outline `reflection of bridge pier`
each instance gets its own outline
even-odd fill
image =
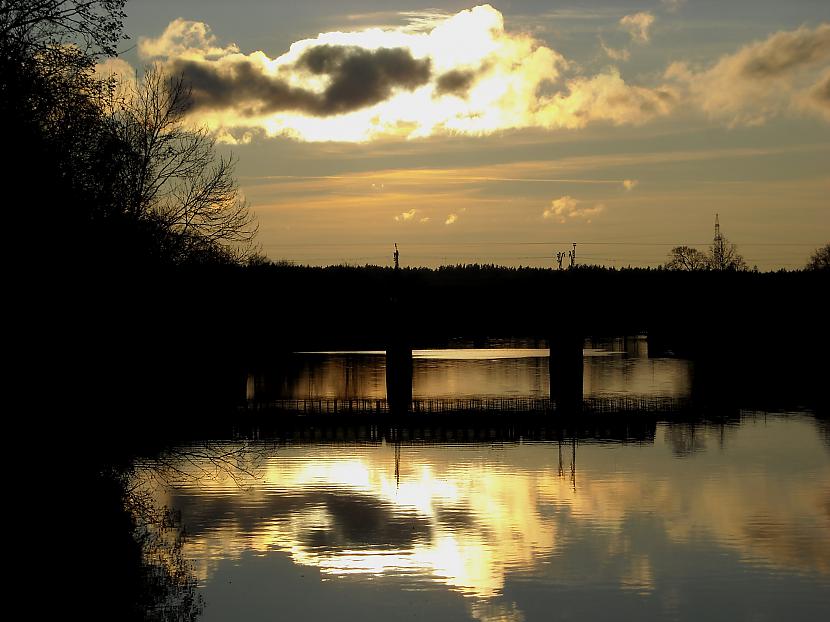
[[[412,375],[413,371],[412,356],[412,347],[401,339],[394,339],[389,345],[386,351],[386,388],[390,414],[404,414],[410,411],[412,401]]]
[[[583,398],[583,344],[584,340],[580,333],[574,332],[555,334],[550,342],[550,397],[556,402],[557,412],[576,412],[581,410]]]
[[[647,336],[640,334],[636,335],[626,336],[623,339],[623,344],[624,350],[629,358],[640,358],[645,359],[649,358],[649,349]]]

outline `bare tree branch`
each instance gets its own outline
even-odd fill
[[[124,141],[132,146],[136,154],[131,173],[131,188],[128,211],[134,215],[154,218],[175,236],[176,253],[183,259],[201,249],[212,246],[219,247],[236,259],[243,259],[252,249],[252,241],[258,229],[255,219],[234,178],[236,159],[217,156],[215,139],[206,128],[189,128],[186,122],[191,93],[181,77],[168,76],[159,66],[151,66],[125,97],[113,107],[112,113]]]

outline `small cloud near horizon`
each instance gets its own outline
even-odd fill
[[[397,222],[406,222],[410,221],[414,218],[417,211],[416,209],[412,209],[408,211],[395,216],[394,219]]]
[[[551,201],[551,206],[543,211],[543,219],[554,219],[563,224],[569,220],[578,219],[584,220],[590,224],[593,217],[598,215],[605,210],[605,205],[601,203],[597,203],[592,207],[580,207],[581,201],[567,195]]]

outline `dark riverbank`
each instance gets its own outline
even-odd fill
[[[437,346],[459,337],[475,341],[497,336],[546,338],[563,331],[595,336],[643,333],[669,340],[674,350],[690,350],[704,333],[735,333],[751,339],[752,331],[779,332],[782,341],[827,334],[821,297],[829,282],[827,272],[688,272],[653,269],[610,269],[587,266],[565,271],[473,265],[437,268],[328,267],[324,268],[269,265],[250,267],[220,267],[180,269],[142,287],[153,289],[199,328],[221,330],[251,355],[266,351],[319,347],[385,347],[390,334],[406,334],[415,346]]]
[[[82,418],[58,422],[57,428],[80,439],[98,438],[102,421],[119,442],[106,444],[104,463],[128,451],[127,447],[188,436],[194,420],[224,420],[240,405],[247,371],[278,366],[292,351],[324,349],[385,349],[393,339],[412,347],[441,347],[451,343],[481,344],[494,337],[519,337],[535,340],[544,349],[557,334],[584,336],[647,334],[650,354],[694,358],[700,383],[715,401],[787,404],[790,393],[817,404],[827,403],[819,387],[826,372],[818,355],[827,349],[828,335],[821,297],[828,285],[826,272],[739,273],[683,272],[638,269],[614,270],[585,267],[567,271],[471,266],[432,270],[340,267],[320,268],[268,265],[255,267],[205,266],[119,274],[114,270],[65,283],[56,294],[43,292],[43,338],[55,354],[48,362],[55,394],[81,406]]]

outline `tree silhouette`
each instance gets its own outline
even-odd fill
[[[148,68],[138,82],[126,82],[123,95],[114,98],[110,110],[113,126],[123,144],[128,147],[131,157],[124,162],[128,187],[124,191],[125,210],[135,218],[151,220],[169,235],[164,241],[166,254],[175,262],[188,261],[211,251],[242,261],[252,250],[251,243],[257,231],[257,226],[248,204],[241,195],[234,175],[235,159],[216,155],[215,140],[206,128],[189,128],[186,123],[186,115],[190,105],[190,91],[181,77],[170,76],[157,65]]]
[[[687,246],[679,246],[673,248],[669,254],[669,259],[665,265],[666,269],[687,271],[700,270],[705,270],[709,268],[709,260],[706,254],[695,248]]]
[[[747,263],[743,257],[738,251],[736,245],[730,242],[722,235],[719,244],[717,240],[710,248],[707,258],[709,269],[721,271],[744,271],[748,269]]]
[[[693,247],[685,246],[678,246],[671,249],[668,260],[663,267],[670,270],[695,271],[707,270],[722,271],[744,271],[748,269],[746,262],[737,249],[736,245],[728,241],[718,230],[714,242],[705,253]]]
[[[808,270],[818,270],[825,271],[830,270],[830,244],[826,244],[825,246],[817,249],[813,254],[805,267]]]
[[[41,222],[21,222],[19,226],[38,231],[45,245],[66,259],[62,265],[83,263],[85,274],[92,265],[98,273],[129,265],[136,267],[164,264],[236,262],[246,258],[258,226],[233,176],[235,160],[217,155],[213,136],[206,130],[185,125],[191,93],[181,79],[166,75],[157,67],[150,67],[140,80],[100,79],[95,73],[96,62],[103,56],[114,54],[121,37],[124,0],[0,0],[0,112],[8,125],[8,144],[16,146],[16,157],[1,173],[15,186],[29,190],[37,208],[29,212]]]
[[[122,25],[125,14],[123,10],[126,0],[0,0],[0,39],[32,51],[59,50],[74,45],[87,57],[98,54],[115,55],[117,42],[121,40]]]

